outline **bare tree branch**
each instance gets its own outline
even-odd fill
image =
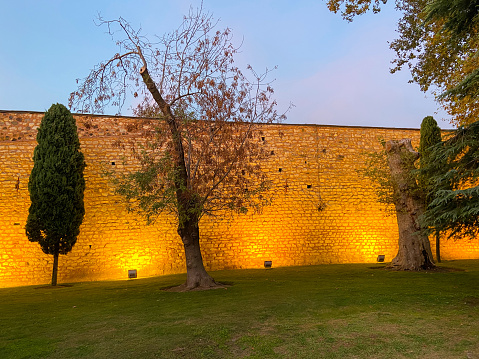
[[[107,26],[109,34],[116,39],[119,52],[93,69],[89,75],[81,81],[79,89],[70,95],[70,106],[81,111],[103,112],[108,106],[115,105],[120,112],[128,96],[144,98],[134,111],[135,115],[159,118],[153,130],[144,130],[133,146],[138,171],[118,175],[118,192],[125,197],[131,209],[144,213],[149,221],[154,220],[160,212],[175,213],[178,223],[178,232],[184,244],[188,273],[188,287],[215,285],[204,270],[199,249],[199,220],[204,215],[224,215],[224,211],[244,213],[249,209],[255,211],[270,201],[271,195],[267,190],[267,180],[258,163],[267,156],[264,146],[259,139],[260,129],[256,124],[280,121],[286,116],[276,112],[276,102],[272,99],[273,91],[267,78],[271,70],[259,75],[249,67],[255,81],[249,81],[234,63],[234,57],[239,48],[233,45],[231,29],[217,30],[215,20],[201,9],[195,11],[191,10],[177,30],[158,38],[158,43],[151,42],[122,18],[106,21],[99,16],[100,24]]]

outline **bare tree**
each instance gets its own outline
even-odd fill
[[[275,110],[277,104],[272,98],[273,90],[266,80],[269,70],[259,76],[250,68],[253,80],[249,81],[234,63],[234,55],[239,51],[232,43],[231,29],[216,30],[217,23],[201,9],[191,10],[178,29],[152,42],[135,30],[122,18],[111,21],[100,20],[108,29],[113,38],[120,36],[118,53],[94,68],[70,97],[70,107],[81,112],[103,113],[106,106],[116,106],[121,109],[129,95],[144,99],[135,110],[136,115],[158,117],[158,122],[154,129],[143,137],[143,147],[134,151],[141,166],[139,171],[121,178],[118,190],[151,220],[164,210],[176,214],[179,235],[184,245],[187,273],[186,289],[217,287],[217,283],[209,276],[204,267],[199,244],[199,221],[203,215],[223,214],[227,211],[245,212],[252,208],[259,208],[268,202],[267,181],[260,169],[260,162],[267,154],[258,136],[258,123],[269,123],[286,118]]]

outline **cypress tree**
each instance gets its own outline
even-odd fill
[[[441,130],[432,116],[426,116],[421,123],[419,151],[420,155],[420,168],[425,169],[430,165],[432,160],[431,156],[434,146],[441,142]],[[425,191],[426,207],[433,201],[434,194],[431,190],[432,180],[423,172],[419,177],[419,185]],[[436,254],[437,262],[441,262],[440,255],[440,242],[439,231],[435,230],[436,242]]]
[[[31,173],[28,186],[31,202],[26,227],[26,235],[30,241],[39,243],[44,253],[54,256],[52,279],[52,286],[57,285],[58,260],[59,254],[66,254],[71,251],[80,232],[80,227],[85,213],[83,200],[85,185],[83,173],[85,166],[84,157],[80,150],[80,145],[75,120],[69,110],[61,104],[53,104],[45,114],[41,122],[37,135],[38,144],[34,151],[34,166]]]
[[[423,119],[421,124],[420,135],[420,139],[419,150],[421,157],[420,159],[421,167],[422,168],[426,167],[429,163],[433,146],[441,142],[441,130],[432,116],[428,116]]]

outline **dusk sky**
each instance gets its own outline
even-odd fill
[[[407,70],[394,74],[389,73],[390,62],[395,54],[387,46],[396,36],[396,25],[400,14],[395,11],[393,3],[387,5],[379,15],[369,14],[359,17],[352,23],[345,22],[339,14],[331,14],[323,0],[243,0],[239,1],[203,0],[203,8],[221,21],[218,28],[232,28],[235,44],[243,44],[236,63],[243,69],[250,63],[258,72],[277,66],[271,77],[279,110],[285,110],[291,101],[295,106],[289,113],[286,123],[419,128],[422,118],[432,114],[442,128],[451,128],[445,114],[438,110],[433,95],[420,92],[418,85],[407,83],[411,76]],[[53,103],[68,103],[69,94],[77,88],[76,79],[85,77],[94,66],[118,51],[103,27],[97,27],[94,22],[99,12],[105,19],[126,18],[135,29],[141,27],[145,36],[162,35],[177,28],[191,5],[197,8],[201,0],[180,1],[176,0],[134,1],[119,0],[49,1],[14,1],[0,0],[0,34],[0,110],[46,111]],[[130,106],[125,106],[121,114],[131,115]]]

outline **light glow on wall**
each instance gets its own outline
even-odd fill
[[[274,202],[261,213],[243,215],[221,221],[216,218],[204,218],[200,224],[201,247],[207,270],[217,270],[235,268],[264,268],[264,260],[273,260],[274,267],[331,263],[376,262],[377,255],[384,254],[388,260],[397,254],[397,225],[393,217],[388,217],[381,210],[370,184],[358,176],[357,170],[364,162],[361,152],[379,147],[378,138],[413,138],[417,144],[419,130],[287,125],[287,124],[264,126],[265,148],[272,156],[262,164],[273,183]],[[75,115],[86,162],[85,217],[77,243],[69,254],[60,257],[59,281],[70,282],[93,280],[127,279],[128,270],[136,269],[140,278],[150,276],[185,272],[184,250],[173,220],[168,217],[160,217],[154,226],[146,226],[144,221],[127,212],[120,198],[113,194],[111,187],[102,175],[102,163],[117,167],[127,154],[114,145],[134,119],[107,116]],[[32,157],[35,146],[36,129],[41,121],[42,113],[0,111],[0,185],[0,287],[48,283],[51,278],[52,257],[42,253],[38,244],[29,242],[25,235],[24,228],[29,209],[28,178],[33,166]],[[441,251],[444,259],[479,258],[479,244],[477,240],[464,239],[456,241],[441,241]],[[322,201],[327,205],[319,211],[317,204]],[[92,120],[99,126],[91,127]]]

